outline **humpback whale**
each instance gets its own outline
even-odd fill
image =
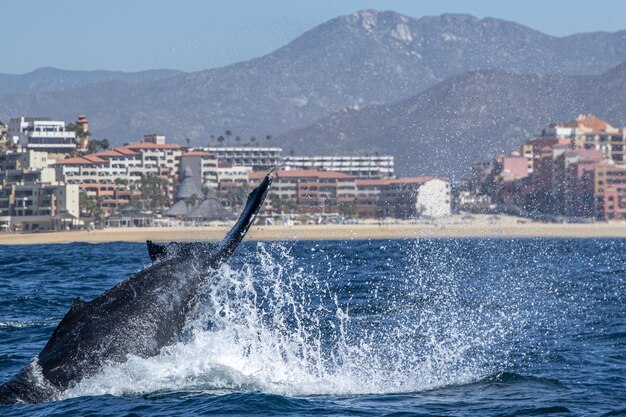
[[[0,387],[0,403],[39,402],[54,400],[65,390],[97,372],[107,364],[125,362],[129,354],[146,358],[157,355],[163,347],[173,344],[181,340],[187,318],[195,311],[201,301],[197,297],[200,287],[233,253],[248,231],[266,196],[272,181],[271,171],[249,195],[240,217],[221,243],[174,243],[164,246],[148,242],[148,250],[154,263],[126,279],[89,302],[77,298],[56,328],[46,345],[33,361]]]

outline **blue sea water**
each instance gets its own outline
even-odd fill
[[[487,416],[586,415],[609,416],[626,415],[626,240],[506,239],[397,240],[245,243],[235,256],[203,290],[203,310],[189,319],[191,332],[185,341],[167,348],[155,358],[131,357],[125,364],[111,365],[65,392],[56,402],[0,406],[0,416],[101,416],[270,415],[446,415]],[[142,244],[113,243],[21,246],[2,246],[0,261],[0,382],[8,379],[40,351],[76,296],[89,300],[149,263]]]

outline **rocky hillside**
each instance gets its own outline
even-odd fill
[[[0,121],[16,115],[46,115],[71,121],[79,114],[88,114],[95,137],[107,137],[115,144],[137,139],[147,132],[163,132],[172,141],[183,141],[188,137],[196,144],[205,144],[209,135],[229,129],[241,136],[277,134],[293,128],[304,127],[341,109],[353,106],[391,103],[410,98],[444,80],[468,71],[493,69],[522,74],[529,73],[596,74],[626,60],[626,32],[582,34],[560,38],[548,36],[515,23],[490,18],[480,19],[471,16],[451,14],[415,19],[392,12],[363,11],[329,21],[307,32],[289,44],[266,56],[225,67],[137,83],[117,79],[54,92],[41,92],[0,97]],[[70,83],[53,82],[46,89],[58,89]],[[321,141],[317,147],[324,148],[326,142]],[[431,103],[432,108],[439,108],[438,103]]]
[[[541,75],[519,75],[496,70],[486,70],[466,73],[447,80],[411,98],[392,105],[354,107],[340,111],[305,128],[290,131],[276,138],[277,142],[300,153],[389,153],[395,155],[398,171],[403,174],[434,174],[459,178],[467,173],[471,163],[501,151],[508,152],[536,133],[549,122],[570,120],[581,114],[591,113],[605,119],[615,126],[626,126],[626,96],[621,92],[626,91],[626,63],[600,75],[589,76]]]

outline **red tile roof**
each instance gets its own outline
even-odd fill
[[[115,150],[121,154],[130,155],[137,155],[140,153],[132,150],[122,147],[123,148],[114,148]]]
[[[580,115],[575,119],[563,124],[564,127],[569,127],[578,128],[583,127],[591,129],[595,131],[605,131],[611,127],[606,121],[600,119],[593,115]]]
[[[357,187],[362,186],[385,186],[391,184],[392,179],[357,179],[356,182]]]
[[[56,164],[61,165],[88,165],[103,164],[109,162],[105,159],[101,158],[94,155],[83,155],[85,156],[80,156],[66,159],[56,162]]]
[[[215,157],[215,154],[203,151],[190,151],[182,154],[182,156],[200,156]]]
[[[92,154],[99,157],[117,157],[124,156],[141,155],[139,154],[141,153],[122,148],[114,148],[112,149]]]

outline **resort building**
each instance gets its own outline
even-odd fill
[[[218,178],[219,188],[223,189],[245,185],[247,186],[249,181],[249,176],[252,171],[252,167],[246,166],[231,166],[219,164],[218,169]]]
[[[0,185],[35,183],[52,183],[56,181],[55,170],[51,167],[55,164],[55,159],[50,159],[50,153],[31,150],[22,149],[11,151],[0,152]]]
[[[603,152],[595,149],[572,149],[568,148],[559,153],[554,162],[553,166],[551,195],[553,204],[552,213],[572,217],[594,217],[594,171],[595,165],[606,159]]]
[[[179,171],[179,176],[182,177],[182,175],[187,168],[191,169],[197,190],[202,190],[207,187],[214,188],[214,189],[218,187],[218,163],[216,155],[208,152],[200,151],[190,151],[186,152],[183,152],[180,160]]]
[[[171,201],[174,193],[174,183],[183,151],[180,145],[146,142],[142,142],[96,153],[61,160],[55,164],[56,174],[58,180],[71,184],[79,184],[82,191],[86,192],[89,197],[98,202],[103,209],[110,211],[128,204],[131,198],[139,196],[139,188],[143,178],[154,177],[160,177],[166,180],[166,195]]]
[[[380,156],[316,156],[287,156],[283,158],[283,165],[285,170],[317,170],[341,172],[363,179],[383,179],[395,177],[394,164],[394,157],[386,155]]]
[[[380,211],[379,202],[380,196],[383,189],[391,184],[391,180],[387,179],[357,179],[356,182],[357,191],[356,204],[356,217],[363,218],[370,218],[377,217]]]
[[[13,144],[29,149],[44,151],[52,153],[69,153],[76,149],[76,132],[67,130],[64,121],[54,121],[47,117],[21,117],[11,119],[8,125],[7,136]]]
[[[301,213],[312,213],[317,214],[340,213],[346,210],[352,210],[356,199],[356,177],[344,173],[313,170],[279,170],[274,173],[274,179],[270,194],[272,209],[280,214],[286,206],[297,206],[297,210]],[[249,177],[250,185],[255,186],[266,174],[262,172],[252,172]]]
[[[516,181],[525,178],[529,176],[529,159],[514,151],[510,156],[501,156],[496,159],[495,170],[496,168],[499,172],[500,181],[505,182]]]
[[[320,215],[340,215],[348,217],[365,218],[385,217],[406,218],[421,216],[439,217],[451,214],[451,202],[450,183],[446,180],[435,177],[417,177],[397,179],[360,179],[355,176],[339,172],[315,170],[280,170],[275,173],[270,195],[271,206],[269,212],[280,213],[287,211]],[[265,174],[261,172],[252,172],[250,176],[251,186],[255,185]]]
[[[626,130],[613,127],[605,121],[598,118],[592,115],[580,115],[575,119],[562,124],[555,123],[548,125],[548,127],[542,131],[542,136],[556,138],[569,139],[569,144],[572,148],[593,149],[601,151],[607,159],[611,159],[617,164],[622,164],[626,163],[624,158],[626,141]]]
[[[422,216],[435,217],[446,216],[451,214],[451,187],[449,181],[435,177],[411,177],[392,180],[390,180],[389,184],[381,189],[379,200],[380,216],[384,217],[405,218],[413,218]]]
[[[14,184],[0,187],[0,228],[4,230],[30,231],[37,230],[58,230],[76,226],[79,218],[79,185],[33,184]]]
[[[626,220],[626,166],[620,165],[606,161],[595,166],[594,174],[595,218],[599,220]]]
[[[253,171],[265,171],[278,166],[282,163],[282,148],[276,147],[257,147],[245,146],[243,147],[207,147],[196,149],[216,155],[219,164],[225,166],[246,166],[251,167]]]
[[[424,181],[418,190],[416,201],[416,208],[419,216],[434,217],[442,217],[451,215],[451,186],[449,181],[438,178],[434,178],[429,180]]]

